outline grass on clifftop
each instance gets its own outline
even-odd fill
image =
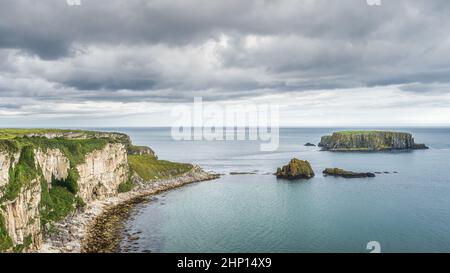
[[[0,129],[0,139],[12,139],[19,136],[20,137],[24,135],[32,134],[36,134],[57,133],[89,133],[89,131],[79,130],[57,129],[28,129],[10,128],[6,128],[4,129]]]
[[[154,157],[150,155],[129,155],[128,159],[131,170],[137,173],[143,180],[147,182],[151,181],[179,176],[189,171],[193,168],[193,165],[189,164],[172,162],[163,160],[159,160]]]
[[[339,134],[349,135],[353,134],[370,134],[387,133],[401,133],[399,132],[388,131],[370,130],[348,130],[344,131],[339,131],[334,133]]]

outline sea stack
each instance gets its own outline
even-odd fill
[[[323,148],[321,150],[330,151],[344,152],[373,151],[406,150],[425,149],[429,148],[423,144],[415,144],[413,136],[409,133],[382,131],[342,131],[340,132],[335,132],[330,136],[323,136],[318,146]]]
[[[315,175],[309,162],[304,160],[300,160],[296,158],[293,158],[289,163],[289,164],[277,169],[277,171],[275,174],[278,178],[294,180],[299,179],[309,179],[313,177]]]

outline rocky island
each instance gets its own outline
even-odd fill
[[[331,176],[347,178],[360,178],[375,177],[375,174],[370,172],[356,172],[348,171],[338,168],[328,168],[324,170],[323,173],[326,176]]]
[[[315,175],[313,170],[309,162],[304,160],[300,160],[296,158],[293,158],[288,164],[280,168],[278,168],[276,173],[275,174],[277,178],[293,180],[298,179],[308,179],[312,178]]]
[[[335,132],[330,136],[323,136],[318,146],[323,148],[321,149],[325,151],[348,152],[356,152],[360,151],[365,152],[388,151],[397,150],[404,150],[427,149],[428,147],[423,144],[418,144],[414,142],[414,139],[410,133],[382,131],[342,131],[340,132]]]
[[[82,241],[91,222],[109,205],[113,206],[145,194],[149,194],[194,182],[213,179],[217,176],[205,172],[195,165],[158,160],[153,150],[147,147],[134,146],[127,135],[120,133],[101,132],[74,130],[39,129],[0,129],[0,252],[40,252],[44,244],[53,251],[66,252],[80,252]]]

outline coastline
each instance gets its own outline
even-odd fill
[[[199,182],[217,179],[220,175],[204,171],[198,166],[194,166],[192,170],[180,176],[172,178],[137,185],[132,191],[124,193],[120,193],[115,196],[103,200],[99,200],[89,203],[85,209],[74,214],[68,217],[64,220],[55,224],[55,231],[45,239],[42,247],[39,252],[42,253],[69,253],[92,252],[115,252],[121,239],[117,235],[121,228],[130,208],[139,203],[145,200],[146,197],[189,184]]]

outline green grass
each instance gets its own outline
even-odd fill
[[[346,130],[348,131],[343,131],[335,132],[335,134],[351,135],[352,134],[376,134],[380,133],[397,134],[403,134],[400,132],[385,131],[369,130]]]
[[[0,214],[0,252],[4,252],[8,250],[13,247],[13,243],[6,228],[6,223],[4,218],[2,214]]]
[[[191,164],[177,163],[163,160],[159,160],[154,157],[150,155],[129,155],[128,159],[131,170],[135,172],[145,181],[150,181],[180,176],[181,175],[191,170],[192,170],[193,166]]]
[[[62,139],[58,138],[54,139],[49,139],[42,137],[34,137],[32,138],[22,138],[17,140],[20,146],[27,145],[31,145],[37,148],[41,148],[44,152],[48,149],[58,149],[68,158],[70,162],[72,167],[82,163],[84,163],[85,157],[88,154],[96,150],[100,150],[104,148],[107,144],[112,142],[110,140],[101,138],[83,139]]]
[[[66,188],[59,186],[52,187],[49,191],[47,183],[43,178],[41,184],[41,201],[39,206],[40,214],[41,225],[45,227],[47,223],[52,223],[52,222],[64,219],[68,214],[76,210],[77,207],[83,205],[82,201]]]
[[[34,160],[34,154],[33,147],[27,146],[22,149],[20,157],[17,165],[13,167],[11,165],[9,172],[9,181],[6,185],[4,189],[4,195],[0,201],[10,200],[14,200],[18,195],[21,192],[22,188],[30,185],[32,180],[38,177],[38,172]]]
[[[384,131],[379,131],[363,130],[350,130],[346,131],[340,131],[335,133],[338,134],[364,134],[379,133],[386,132]]]
[[[29,247],[30,247],[33,241],[32,240],[32,235],[30,234],[24,238],[24,240],[23,244],[19,244],[15,246],[14,245],[13,252],[17,253],[21,253],[22,252]]]
[[[12,139],[18,137],[22,137],[23,135],[34,134],[59,133],[71,133],[69,132],[78,133],[91,133],[91,131],[77,130],[55,129],[28,129],[10,128],[6,128],[4,129],[0,129],[0,139]]]
[[[134,188],[134,184],[131,179],[130,179],[126,181],[121,183],[118,188],[118,192],[121,193],[129,192],[130,191]]]

